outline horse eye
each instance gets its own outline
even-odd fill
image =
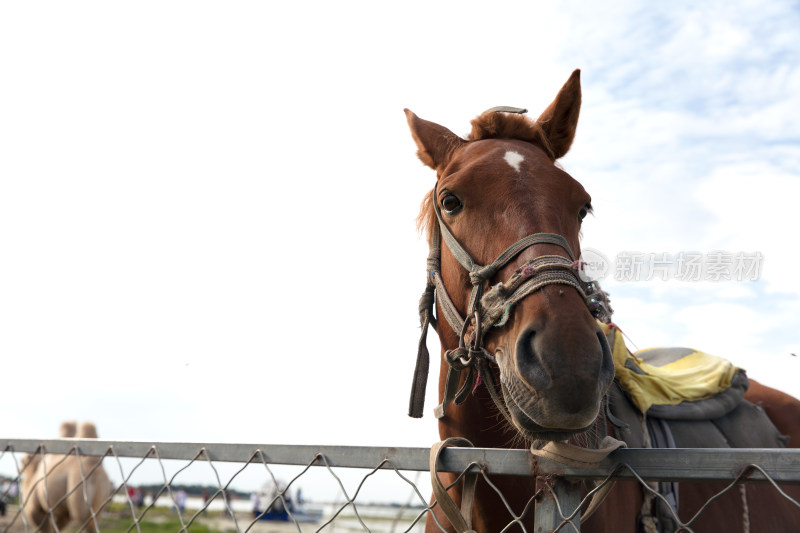
[[[459,211],[462,206],[461,202],[455,195],[449,194],[442,199],[441,203],[443,210],[449,214],[454,214]]]
[[[591,205],[590,204],[586,204],[580,211],[578,217],[580,222],[581,221],[587,216],[591,209]]]

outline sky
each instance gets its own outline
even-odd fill
[[[689,346],[730,359],[755,379],[800,397],[800,287],[794,275],[799,259],[795,211],[800,192],[800,9],[795,2],[503,2],[145,2],[5,3],[0,9],[0,352],[3,362],[4,438],[51,438],[63,420],[93,420],[103,438],[115,440],[395,446],[429,446],[439,438],[432,415],[435,375],[431,377],[425,418],[413,421],[406,414],[419,330],[416,303],[424,287],[425,243],[414,227],[420,201],[433,185],[434,173],[418,162],[402,109],[466,135],[473,117],[496,104],[526,107],[537,117],[576,67],[582,69],[583,105],[576,140],[561,165],[591,193],[594,212],[583,225],[583,248],[598,251],[615,263],[602,285],[611,295],[616,321],[635,347]],[[616,265],[633,256],[645,259],[691,252],[708,261],[717,252],[761,257],[755,281],[615,279]],[[440,351],[431,333],[431,353]]]

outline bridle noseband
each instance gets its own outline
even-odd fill
[[[437,187],[433,187],[432,198],[437,221],[431,229],[431,247],[427,262],[426,288],[419,302],[421,333],[409,407],[409,417],[422,418],[430,357],[426,345],[428,327],[437,323],[433,314],[434,302],[438,299],[442,315],[459,338],[459,347],[445,352],[444,356],[449,366],[442,403],[435,410],[437,418],[443,417],[450,402],[462,403],[475,386],[477,374],[486,385],[495,403],[504,415],[510,416],[498,390],[494,376],[489,366],[496,358],[485,349],[483,338],[488,328],[503,326],[507,321],[513,306],[529,295],[548,285],[567,285],[576,289],[594,316],[601,320],[610,318],[611,311],[605,294],[595,282],[585,282],[579,276],[580,262],[576,260],[568,243],[563,236],[551,233],[536,233],[525,237],[510,246],[488,265],[484,266],[475,262],[446,226],[436,199]],[[441,243],[442,239],[456,259],[468,273],[473,287],[470,295],[466,317],[462,317],[446,291],[441,276]],[[522,266],[504,283],[498,283],[484,293],[485,285],[505,266],[522,252],[535,244],[549,244],[558,246],[565,250],[567,257],[556,255],[544,255],[536,257]],[[463,370],[469,371],[465,384],[458,390]]]

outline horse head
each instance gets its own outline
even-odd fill
[[[502,108],[485,112],[472,121],[472,131],[465,140],[440,125],[421,119],[406,109],[408,121],[421,161],[436,171],[437,183],[424,202],[420,219],[434,248],[429,284],[436,293],[438,332],[445,358],[457,372],[456,388],[475,383],[458,372],[478,360],[494,373],[499,372],[504,410],[520,434],[530,439],[563,440],[588,428],[597,416],[604,395],[613,378],[614,368],[608,344],[587,304],[585,286],[575,270],[580,252],[579,235],[583,218],[591,210],[590,197],[583,187],[555,162],[571,148],[581,105],[580,77],[576,69],[550,106],[534,121],[517,110]],[[440,407],[447,408],[449,392]],[[461,391],[455,401],[464,400]]]

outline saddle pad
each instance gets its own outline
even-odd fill
[[[744,400],[723,416],[709,420],[666,420],[650,415],[644,416],[632,402],[631,396],[624,392],[616,379],[608,390],[607,418],[614,435],[632,448],[728,448],[732,447],[753,448],[784,448],[789,438],[782,436],[761,407]],[[654,519],[657,529],[649,530],[661,533],[676,531],[677,527],[667,506],[661,498],[654,500],[652,505],[642,509],[638,531],[644,531],[643,520],[647,518]],[[679,482],[658,482],[658,491],[678,514]]]
[[[739,404],[748,386],[746,374],[728,360],[689,348],[656,348],[643,350],[633,353],[627,349],[621,332],[614,324],[600,324],[612,349],[616,379],[640,411],[649,415],[667,419],[712,419],[725,415]]]

